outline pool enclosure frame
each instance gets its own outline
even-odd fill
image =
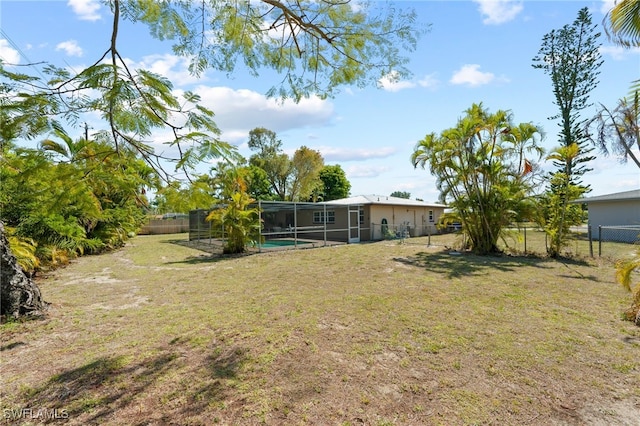
[[[263,242],[275,240],[285,240],[294,242],[285,248],[313,247],[355,243],[360,242],[364,236],[368,241],[368,228],[364,227],[364,206],[360,204],[339,205],[323,203],[274,201],[266,201],[260,200],[252,206],[259,209],[261,226],[260,235],[255,247],[259,251],[274,249],[263,247]],[[205,220],[211,210],[201,209],[190,211],[189,241],[196,240],[210,244],[221,244],[224,240],[224,229],[212,229],[211,224]]]
[[[260,212],[261,228],[258,246],[261,250],[262,241],[282,239],[294,240],[294,248],[298,248],[298,241],[313,242],[312,247],[317,246],[320,242],[322,246],[350,243],[356,243],[361,241],[361,213],[363,209],[363,205],[338,205],[323,203],[271,201],[265,201],[259,200],[257,206]]]

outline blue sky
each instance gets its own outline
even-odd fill
[[[120,52],[134,67],[150,69],[171,79],[176,89],[193,90],[202,96],[203,103],[214,111],[223,139],[238,146],[243,155],[250,156],[246,143],[249,131],[256,127],[265,127],[276,132],[288,154],[303,145],[322,152],[326,164],[341,164],[352,185],[352,195],[367,194],[387,195],[396,190],[410,192],[412,197],[436,202],[438,197],[435,180],[427,170],[413,168],[409,159],[415,144],[429,132],[438,132],[455,125],[456,121],[472,103],[482,102],[489,110],[510,109],[516,122],[531,122],[543,126],[546,136],[542,144],[548,151],[557,146],[558,123],[546,119],[556,113],[550,77],[531,66],[545,34],[573,21],[582,7],[590,7],[594,23],[600,24],[612,1],[492,1],[402,1],[401,7],[414,7],[422,24],[431,24],[431,29],[420,40],[416,51],[410,54],[411,79],[392,84],[381,80],[380,86],[363,89],[345,87],[332,99],[307,98],[298,104],[277,102],[263,96],[272,83],[269,72],[255,79],[239,68],[230,79],[223,73],[210,71],[198,79],[188,74],[185,60],[172,55],[169,43],[152,39],[144,26],[127,22],[120,27]],[[0,55],[6,63],[24,63],[44,61],[78,70],[95,62],[108,48],[111,22],[110,11],[93,0],[46,1],[0,0]],[[591,101],[611,106],[628,93],[631,81],[640,78],[640,50],[625,50],[611,45],[603,34],[602,65],[599,86],[591,93]],[[640,171],[634,164],[621,165],[616,158],[600,155],[583,181],[592,186],[591,196],[640,188]],[[95,128],[104,126],[88,117],[87,121]]]

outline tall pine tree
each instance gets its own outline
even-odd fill
[[[551,77],[555,103],[560,111],[549,119],[560,119],[559,146],[556,152],[548,157],[558,169],[549,176],[547,192],[541,197],[541,215],[539,219],[551,241],[548,252],[553,258],[559,256],[562,248],[566,244],[570,226],[581,222],[580,206],[569,202],[581,197],[585,193],[589,191],[588,185],[584,185],[580,179],[589,169],[586,163],[596,158],[590,154],[595,148],[589,144],[589,138],[584,130],[587,120],[581,118],[580,113],[590,106],[589,95],[598,83],[599,69],[603,62],[599,50],[600,44],[598,40],[600,35],[592,21],[587,7],[578,11],[578,15],[573,23],[548,33],[543,37],[542,44],[537,56],[533,57],[533,67],[542,70]]]
[[[598,83],[599,69],[603,62],[599,50],[601,45],[598,41],[601,34],[596,31],[597,26],[593,24],[587,7],[579,11],[576,20],[570,25],[566,25],[558,30],[552,30],[543,37],[542,44],[537,56],[533,58],[533,67],[542,70],[551,77],[555,103],[560,111],[549,119],[560,119],[559,143],[564,148],[576,143],[579,149],[578,156],[565,163],[554,161],[560,171],[569,175],[572,183],[580,185],[579,177],[591,170],[584,164],[596,158],[590,155],[593,150],[584,131],[586,120],[580,117],[580,112],[591,106],[588,96]]]

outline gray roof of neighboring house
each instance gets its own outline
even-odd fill
[[[634,190],[615,193],[592,197],[584,198],[576,201],[580,202],[589,203],[603,202],[622,201],[629,201],[640,200],[640,189]]]
[[[358,195],[360,196],[355,196],[326,202],[326,204],[343,205],[396,205],[410,207],[440,207],[445,208],[445,205],[436,203],[429,203],[422,201],[407,199],[403,198],[379,195]]]

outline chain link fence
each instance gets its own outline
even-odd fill
[[[372,239],[374,241],[382,240],[405,239],[441,234],[442,234],[433,223],[425,225],[418,225],[408,222],[398,224],[378,223],[371,223]]]
[[[595,228],[588,225],[571,228],[567,237],[567,243],[563,248],[562,255],[584,257],[604,257],[615,259],[625,257],[634,252],[640,244],[640,226],[602,226]],[[542,229],[532,224],[516,224],[509,228],[505,238],[502,243],[507,251],[511,251],[519,253],[545,255],[549,244],[548,236]]]
[[[567,244],[563,247],[562,254],[568,257],[603,257],[613,259],[623,258],[633,254],[640,245],[640,226],[603,226],[597,228],[586,226],[572,227],[567,237]],[[467,242],[460,225],[452,225],[444,229],[436,230],[432,233],[428,232],[425,237],[413,238],[414,232],[402,225],[374,225],[374,235],[385,235],[379,239],[398,240],[407,244],[422,244],[460,250],[466,246]],[[498,241],[499,247],[506,252],[519,255],[525,254],[538,255],[542,256],[546,255],[549,244],[548,236],[541,228],[531,223],[518,223],[513,225],[505,230],[504,237]]]
[[[550,242],[547,234],[539,226],[529,223],[524,224],[516,224],[508,228],[504,238],[501,242],[507,252],[540,255],[546,255]],[[566,243],[562,250],[562,255],[569,257],[578,257],[593,256],[593,246],[588,226],[580,226],[571,228],[566,236]]]
[[[632,252],[640,246],[640,226],[634,225],[629,225],[625,226],[599,226],[596,232],[591,235],[596,240],[594,244],[597,244],[597,255],[603,257],[612,257],[619,258],[629,254],[630,250]]]
[[[211,240],[208,242],[212,244],[212,240],[217,239],[224,239],[224,230],[221,228],[216,228],[212,227],[212,222],[205,220],[211,210],[201,209],[189,211],[189,241],[204,240]]]

